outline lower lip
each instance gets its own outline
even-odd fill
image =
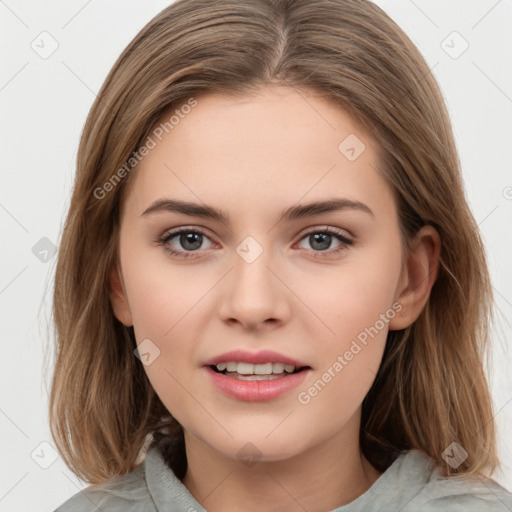
[[[239,400],[256,402],[272,400],[301,384],[312,369],[306,369],[294,374],[290,374],[285,376],[270,380],[264,380],[258,381],[254,380],[248,381],[226,376],[226,375],[216,372],[209,367],[204,367],[212,383],[222,392],[228,396]]]

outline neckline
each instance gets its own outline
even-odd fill
[[[157,447],[153,447],[147,453],[144,461],[148,490],[158,510],[167,510],[170,504],[183,507],[183,510],[195,509],[199,512],[208,512],[197,501],[188,489],[165,462]],[[417,450],[411,450],[399,454],[391,464],[365,492],[350,502],[335,509],[331,512],[348,512],[355,509],[361,504],[369,500],[374,496],[382,496],[383,489],[400,469],[406,459],[410,459],[418,457],[427,462],[426,456]]]
[[[398,472],[405,459],[411,456],[411,451],[407,451],[399,454],[395,459],[388,467],[366,491],[350,502],[336,508],[331,512],[348,512],[356,509],[359,505],[371,500],[374,495],[382,496],[384,493],[383,487],[389,484],[389,480]]]

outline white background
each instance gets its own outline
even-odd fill
[[[51,247],[43,237],[58,245],[72,186],[77,146],[85,118],[99,88],[119,54],[141,28],[169,2],[162,1],[102,0],[34,1],[0,0],[0,35],[3,55],[0,70],[1,187],[0,192],[0,224],[2,231],[0,286],[0,308],[2,331],[2,353],[0,373],[0,428],[1,436],[0,511],[51,511],[87,484],[78,480],[58,458],[45,470],[36,463],[50,464],[52,449],[41,442],[53,444],[49,433],[47,411],[51,358],[45,375],[44,358],[46,345],[51,338],[49,323],[55,256],[43,263],[31,250],[38,243]],[[512,379],[511,375],[512,259],[511,223],[512,219],[512,63],[512,0],[378,0],[378,4],[406,31],[425,57],[440,84],[452,118],[470,205],[483,233],[491,269],[500,323],[494,333],[494,364],[490,373],[503,468],[493,477],[512,492]],[[37,44],[45,30],[58,42],[58,49],[45,60],[30,47]],[[452,57],[463,48],[464,39],[470,47],[456,59]]]

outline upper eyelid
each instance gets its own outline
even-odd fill
[[[308,227],[307,231],[303,232],[301,236],[305,236],[312,233],[319,232],[328,232],[342,236],[345,236],[344,233],[348,233],[346,234],[349,235],[344,238],[354,238],[352,234],[347,230],[343,228],[332,227],[330,226],[325,225],[318,227],[314,227],[310,229]]]
[[[171,228],[163,232],[162,238],[173,234],[178,234],[181,232],[198,232],[207,236],[209,229],[197,226],[179,226],[181,227]],[[342,231],[347,233],[350,237],[354,236],[346,229],[332,226],[324,225],[319,225],[319,226],[308,228],[301,234],[304,236],[313,232],[331,231],[337,233]]]
[[[301,233],[299,240],[300,241],[305,237],[313,233],[329,232],[330,234],[344,238],[353,242],[355,237],[345,229],[324,225],[322,226],[312,227]],[[171,229],[165,232],[161,237],[162,240],[168,239],[167,241],[182,233],[193,232],[200,234],[208,238],[213,243],[217,244],[208,234],[206,229],[201,227],[183,226]],[[341,232],[343,231],[348,232],[348,236]],[[183,252],[189,252],[188,250]]]
[[[192,232],[200,234],[210,239],[212,238],[207,232],[204,228],[194,227],[189,227],[185,226],[183,227],[175,228],[167,230],[162,234],[161,239],[172,238],[177,235],[184,233],[188,233]]]

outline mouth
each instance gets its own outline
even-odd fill
[[[213,361],[209,361],[204,366],[207,376],[214,387],[225,395],[232,399],[249,402],[267,402],[285,395],[305,381],[312,372],[312,368],[308,366],[283,356],[280,362],[264,362],[266,358],[260,352],[256,364],[245,361],[233,361],[223,357]],[[293,366],[294,362],[299,364]]]
[[[285,396],[311,376],[313,369],[303,361],[268,349],[256,352],[242,349],[236,349],[213,357],[203,363],[203,367],[206,375],[213,387],[229,398],[240,401],[253,402],[267,402]]]
[[[299,367],[282,363],[272,363],[254,364],[242,362],[223,362],[213,365],[208,365],[210,369],[217,373],[234,379],[250,381],[265,381],[283,378],[302,372],[311,368],[308,366],[301,366]]]

